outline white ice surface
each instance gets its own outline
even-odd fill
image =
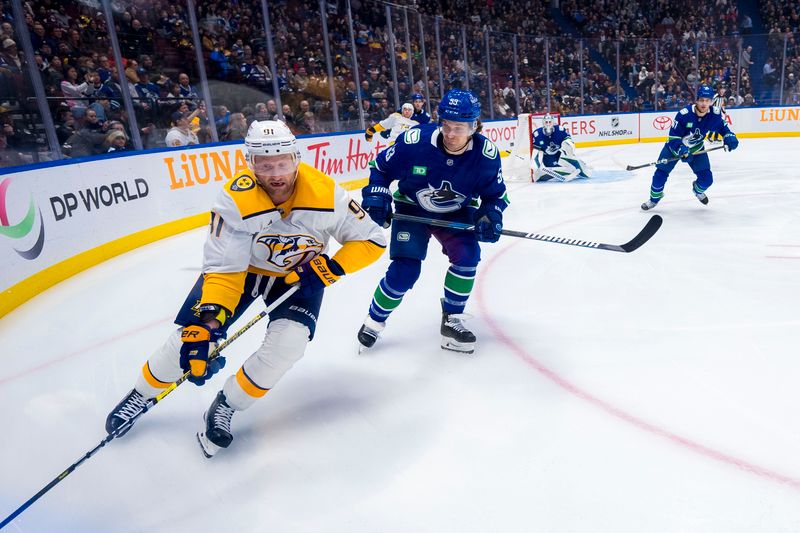
[[[227,349],[228,367],[202,389],[186,383],[141,418],[132,431],[101,450],[22,514],[7,531],[147,531],[398,532],[782,533],[800,531],[800,349],[800,193],[796,164],[799,139],[743,139],[737,152],[710,154],[716,181],[704,207],[692,196],[689,166],[678,164],[656,211],[666,220],[660,232],[636,253],[624,254],[507,238],[486,247],[469,310],[479,343],[474,357],[439,349],[439,300],[446,261],[433,244],[419,282],[390,320],[375,349],[357,356],[355,335],[389,257],[327,289],[316,338],[304,357],[262,401],[234,418],[234,445],[207,461],[194,440],[203,413],[224,380],[260,342],[262,324]],[[5,517],[104,437],[104,416],[130,388],[143,362],[172,329],[171,319],[198,273],[205,228],[142,248],[109,261],[54,287],[0,321],[2,434],[0,460],[0,518]],[[650,216],[637,207],[647,198],[652,168],[626,174],[618,169],[656,159],[660,144],[584,149],[579,154],[609,179],[583,183],[510,184],[511,205],[504,220],[507,228],[621,244],[636,234]]]

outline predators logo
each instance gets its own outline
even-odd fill
[[[288,235],[266,234],[258,237],[253,250],[255,256],[266,263],[281,270],[289,271],[294,269],[298,266],[305,263],[323,251],[324,245],[312,236],[308,235]]]

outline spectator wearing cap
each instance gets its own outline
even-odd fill
[[[199,144],[198,137],[190,128],[190,123],[197,113],[196,109],[193,113],[188,113],[177,111],[171,115],[171,119],[173,126],[166,135],[165,142],[167,147],[175,147]]]
[[[0,84],[0,96],[4,98],[13,97],[17,97],[21,94],[23,85],[22,68],[23,63],[18,53],[16,42],[9,38],[2,41],[2,52],[0,52],[0,73],[2,76],[2,81]]]
[[[145,68],[139,67],[137,70],[137,74],[139,81],[135,86],[137,92],[141,98],[145,98],[151,105],[155,105],[160,95],[160,90],[159,86],[151,81],[149,73]]]
[[[424,96],[420,93],[414,93],[411,98],[414,111],[411,119],[416,121],[420,124],[425,124],[429,123],[431,119],[430,115],[426,111],[424,106],[425,102]]]

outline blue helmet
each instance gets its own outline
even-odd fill
[[[414,101],[418,100],[423,101],[424,101],[424,98],[422,94],[418,93],[415,93],[411,95],[411,100]]]
[[[467,91],[457,89],[453,89],[445,94],[438,107],[438,116],[439,120],[447,120],[459,122],[474,122],[480,117],[480,103],[474,95]]]
[[[706,85],[702,85],[698,87],[696,95],[696,99],[705,98],[713,99],[715,92],[710,86]]]

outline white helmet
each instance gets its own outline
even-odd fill
[[[270,156],[289,154],[293,155],[296,163],[300,158],[300,153],[296,143],[296,139],[286,124],[278,120],[267,120],[265,121],[254,121],[250,126],[244,140],[246,151],[247,161],[252,166],[252,157],[257,155]]]

